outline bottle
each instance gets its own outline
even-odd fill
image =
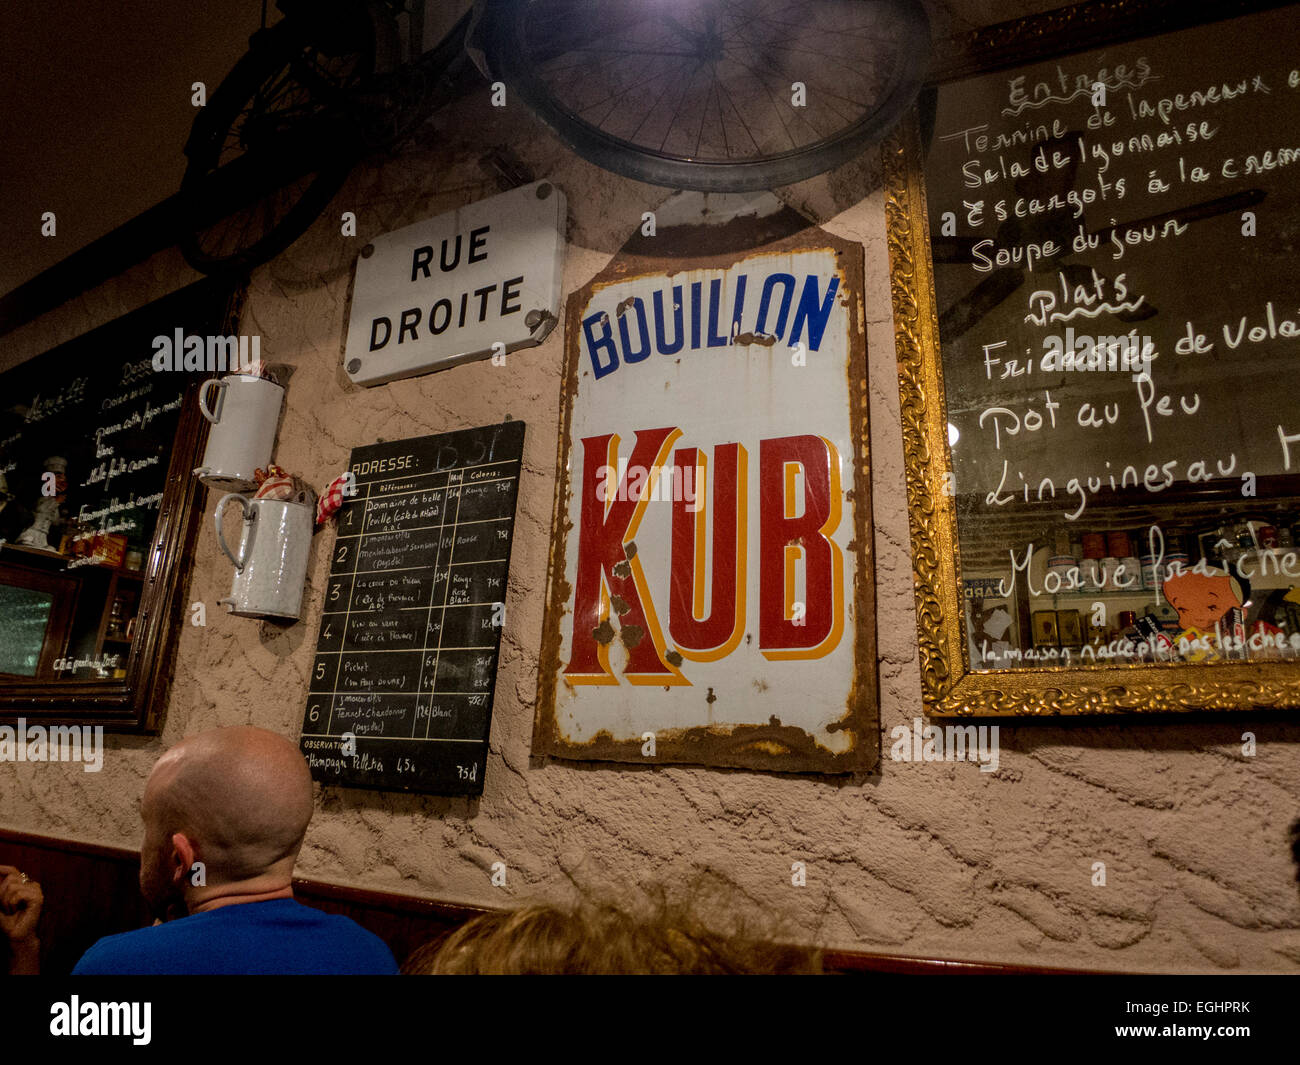
[[[107,637],[119,638],[123,635],[125,620],[125,605],[123,597],[119,596],[114,599],[111,609],[109,621],[106,632]]]

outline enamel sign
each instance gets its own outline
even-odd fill
[[[567,323],[564,427],[534,749],[558,757],[643,762],[688,762],[805,772],[856,773],[872,768],[879,753],[861,247],[813,229],[726,260],[654,260],[625,254],[569,301]]]
[[[359,385],[375,385],[484,358],[504,358],[508,352],[540,343],[557,323],[562,280],[566,202],[563,193],[550,182],[536,182],[378,237],[357,261],[344,357],[345,372]]]

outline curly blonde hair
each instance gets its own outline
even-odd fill
[[[445,937],[415,951],[403,967],[404,973],[437,975],[462,974],[534,975],[541,974],[821,974],[821,952],[746,934],[724,934],[705,927],[689,906],[660,901],[646,917],[636,917],[612,902],[586,901],[570,908],[538,903],[477,916]]]

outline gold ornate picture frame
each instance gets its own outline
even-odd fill
[[[1130,661],[1082,665],[1041,665],[1034,668],[975,669],[964,622],[962,547],[958,526],[959,484],[955,489],[949,414],[924,160],[927,95],[883,146],[883,178],[915,590],[922,689],[927,713],[940,717],[1097,715],[1300,708],[1300,653],[1277,661]],[[1010,80],[1018,68],[1108,45],[1108,60],[1121,60],[1138,40],[1195,26],[1187,11],[1171,3],[1109,2],[1083,5],[988,28],[940,46],[931,72],[934,86],[1002,72]],[[1287,475],[1260,479],[1290,502],[1300,491],[1299,463],[1288,458]],[[1242,17],[1282,5],[1231,3],[1214,12],[1216,19]],[[1194,504],[1207,514],[1218,504],[1208,491]],[[1216,70],[1203,77],[1207,84],[1225,72]],[[1294,431],[1300,433],[1300,399]]]

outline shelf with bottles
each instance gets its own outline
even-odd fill
[[[1098,600],[1104,601],[1113,600],[1150,600],[1156,596],[1156,588],[1136,587],[1132,589],[1110,589],[1094,591],[1084,589],[1051,593],[1041,590],[1037,596],[1031,596],[1031,602],[1050,599],[1074,602]]]
[[[52,548],[43,548],[0,541],[0,555],[10,554],[14,562],[57,572],[115,575],[126,578],[140,581],[144,580],[143,563],[143,552],[139,549],[133,549],[127,553],[121,565],[109,565],[92,557],[71,554]]]
[[[129,657],[143,584],[141,576],[114,572],[110,580],[104,610],[100,619],[98,636],[95,647],[95,655],[101,655],[107,647],[125,648],[125,654]],[[125,665],[114,670],[114,677],[125,676]]]
[[[1253,588],[1272,590],[1300,585],[1300,549],[1289,545],[1284,547],[1269,547],[1251,548],[1221,560],[1216,560],[1211,564],[1226,568],[1235,576],[1246,579]]]
[[[1078,652],[1119,644],[1156,645],[1174,661],[1230,660],[1257,661],[1300,658],[1300,621],[1300,493],[1279,501],[1222,508],[1180,507],[1174,521],[1162,521],[1159,514],[1091,513],[1087,529],[1068,523],[1021,522],[1011,537],[991,526],[982,528],[978,549],[962,553],[964,594],[983,607],[992,599],[1006,602],[1010,624],[1001,642],[1013,647]],[[1188,647],[1178,651],[1178,640],[1186,638]]]
[[[1070,554],[1058,554],[1062,544],[1044,546],[1033,551],[1024,578],[1031,603],[1053,599],[1076,603],[1093,600],[1127,600],[1154,597],[1156,590],[1152,580],[1153,567],[1143,565],[1136,556],[1096,558],[1080,558]]]

